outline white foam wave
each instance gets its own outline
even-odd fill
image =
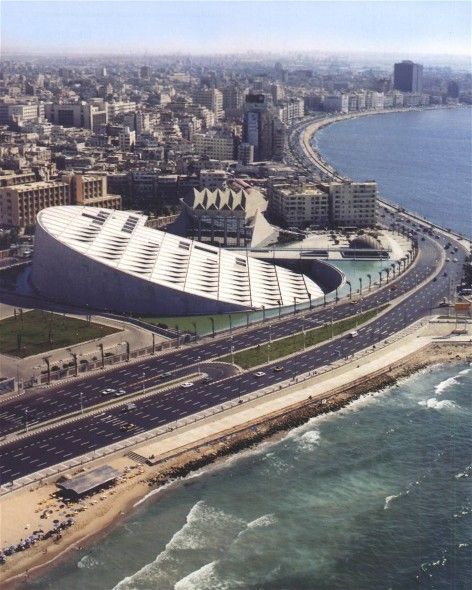
[[[247,528],[268,527],[273,525],[278,521],[274,514],[267,514],[262,516],[255,519],[247,524]]]
[[[154,561],[149,563],[133,574],[120,581],[112,590],[133,590],[137,587],[172,587],[183,574],[182,567],[186,562],[182,558],[182,550],[187,554],[191,551],[196,552],[200,551],[206,555],[215,558],[220,554],[221,550],[228,547],[241,530],[246,527],[246,522],[228,513],[208,505],[202,501],[198,501],[190,510],[187,515],[185,524],[174,534],[161,553],[159,553]]]
[[[472,472],[472,464],[466,467],[463,472],[461,472],[455,475],[455,478],[458,479],[468,478],[471,476]]]
[[[472,369],[470,368],[462,370],[457,374],[462,376],[467,374],[471,372]]]
[[[418,405],[431,409],[439,410],[446,409],[451,409],[456,408],[456,404],[451,400],[439,400],[433,397],[426,400],[418,401]]]
[[[177,582],[174,587],[174,590],[207,590],[210,588],[213,590],[225,590],[230,587],[220,579],[215,571],[216,561],[213,561],[192,572]]]
[[[91,569],[99,565],[99,561],[90,555],[86,554],[80,560],[77,564],[78,569]]]
[[[319,444],[321,436],[320,432],[317,430],[312,430],[314,431],[309,431],[305,433],[300,437],[300,441],[304,447],[308,447],[310,449]]]
[[[441,382],[437,385],[435,387],[435,394],[437,395],[441,395],[444,391],[458,383],[457,379],[454,377],[450,377]]]
[[[396,495],[391,495],[386,497],[385,499],[384,510],[387,510],[389,507],[392,501],[396,499],[402,495],[400,494]]]

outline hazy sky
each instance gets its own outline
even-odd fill
[[[360,2],[356,1],[270,2],[203,2],[79,1],[16,1],[2,0],[1,5],[1,51],[72,53],[155,53],[190,52],[203,54],[260,50],[279,52],[302,50],[334,51],[343,53],[356,52],[379,52],[405,54],[440,54],[465,55],[470,53],[471,25],[471,4],[467,1],[432,1]]]

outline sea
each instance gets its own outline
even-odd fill
[[[28,584],[27,588],[61,590],[257,590],[395,590],[426,589],[469,590],[472,577],[472,467],[471,449],[472,402],[472,367],[467,364],[432,367],[383,390],[365,396],[336,413],[313,418],[308,423],[287,433],[281,440],[266,442],[213,466],[209,466],[147,498],[101,542],[74,554],[46,575]]]
[[[465,363],[433,366],[381,391],[368,394],[336,413],[313,418],[305,425],[203,469],[150,494],[100,542],[68,556],[53,569],[24,586],[38,590],[404,590],[470,590],[472,575],[472,367]],[[470,234],[470,108],[371,116],[326,127],[316,138],[319,149],[341,171],[354,178],[376,178],[384,196],[459,231]]]
[[[324,127],[315,136],[314,145],[328,162],[344,175],[357,180],[376,180],[382,196],[443,226],[454,230],[468,237],[472,237],[472,109],[467,107],[402,112],[355,118]]]

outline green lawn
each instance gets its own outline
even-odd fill
[[[40,310],[35,310],[22,313],[17,312],[16,317],[11,317],[0,321],[0,352],[22,358],[54,349],[73,345],[82,342],[107,335],[119,331],[113,328],[69,317]]]
[[[269,351],[269,344],[260,345],[234,354],[234,362],[243,368],[246,369],[266,363],[302,350],[304,345],[304,338],[302,333],[298,333],[282,339],[272,341]],[[357,318],[350,318],[333,323],[331,329],[331,324],[309,330],[305,330],[305,336],[306,348],[330,339],[332,335],[336,336],[346,331],[351,330],[374,317],[388,306],[384,306],[358,315]],[[225,362],[231,362],[231,354],[218,359]]]

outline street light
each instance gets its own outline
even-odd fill
[[[82,415],[84,411],[83,404],[83,394],[82,390],[79,394],[80,400],[80,412]]]
[[[271,324],[269,324],[269,337],[267,349],[267,361],[269,364],[270,360],[271,344],[272,340],[271,331]]]
[[[211,317],[209,318],[212,326],[212,336],[214,339],[215,335],[215,322],[213,317]]]
[[[25,432],[28,433],[28,408],[25,408],[24,412],[25,428]]]
[[[362,294],[362,277],[359,277],[359,282],[360,286],[359,291],[360,297]]]
[[[199,376],[201,373],[200,363],[199,365],[200,361],[201,363],[201,358],[199,355],[197,358],[197,364],[198,372]]]

